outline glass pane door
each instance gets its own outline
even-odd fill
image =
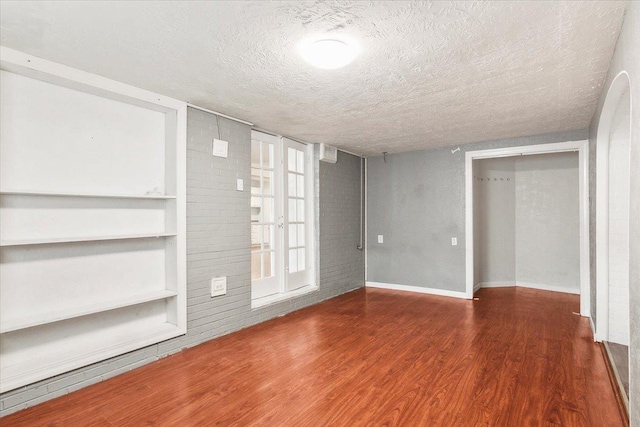
[[[310,173],[307,161],[307,146],[285,138],[284,145],[283,162],[285,166],[285,217],[284,226],[286,247],[285,256],[286,290],[290,291],[310,284],[309,253],[309,236],[308,211],[307,194],[310,181]]]
[[[254,131],[252,135],[251,162],[251,260],[252,298],[258,298],[278,293],[280,289],[278,277],[278,255],[277,250],[280,233],[277,221],[277,177],[276,173],[278,152],[277,147],[278,138]]]

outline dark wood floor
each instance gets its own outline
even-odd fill
[[[2,425],[115,426],[155,425],[160,426],[358,426],[362,425],[417,426],[623,426],[600,346],[594,343],[587,320],[572,313],[579,310],[579,296],[520,288],[481,289],[478,302],[394,291],[362,289],[297,312],[209,342],[112,379],[1,419]]]

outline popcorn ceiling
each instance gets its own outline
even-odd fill
[[[484,2],[147,2],[0,2],[1,44],[27,53],[101,75],[250,121],[259,127],[310,142],[325,142],[356,153],[371,155],[456,145],[470,142],[586,128],[593,116],[624,15],[624,2],[574,2],[570,1]],[[349,66],[336,70],[316,70],[297,55],[296,46],[303,38],[321,34],[344,34],[358,41],[361,54]]]

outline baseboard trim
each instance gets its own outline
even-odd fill
[[[520,287],[536,289],[557,292],[573,294],[580,295],[580,289],[569,289],[564,287],[552,285],[540,284],[535,283],[525,282],[518,281],[516,286]]]
[[[411,292],[442,296],[464,299],[469,299],[466,294],[466,292],[452,291],[418,286],[394,284],[366,281],[366,287],[383,289],[404,291]]]
[[[479,287],[482,288],[489,288],[508,287],[515,287],[517,282],[513,281],[497,281],[495,282],[483,282],[479,283]]]
[[[589,317],[589,321],[593,336],[594,342],[599,342],[603,341],[598,339],[599,338],[596,332],[596,330],[594,322],[592,317]]]
[[[517,281],[498,281],[496,282],[481,282],[480,285],[481,288],[488,288],[511,287],[519,287],[558,292],[580,295],[580,289],[570,289],[558,286]]]

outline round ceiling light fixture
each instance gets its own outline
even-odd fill
[[[313,66],[323,69],[335,69],[343,67],[352,62],[356,55],[356,50],[353,45],[345,41],[334,38],[326,38],[302,43],[300,50],[302,57]]]

